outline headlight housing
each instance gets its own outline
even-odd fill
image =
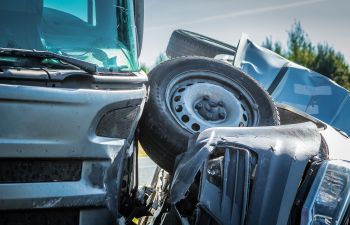
[[[345,161],[337,160],[332,161],[325,161],[321,166],[315,178],[302,210],[301,225],[340,225],[345,218],[344,218],[350,202],[350,163]]]

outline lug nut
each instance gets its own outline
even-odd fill
[[[205,110],[210,112],[212,109],[212,108],[208,102],[206,103],[205,103],[204,107],[205,105]]]
[[[199,103],[195,105],[196,110],[197,109],[201,109],[203,106],[203,104],[201,103]]]
[[[209,105],[212,107],[217,107],[217,103],[213,102],[214,101],[209,101]]]
[[[203,100],[207,100],[206,101],[210,99],[208,95],[205,95],[203,98]]]
[[[244,125],[241,121],[239,124],[239,127],[244,127]]]
[[[220,101],[217,103],[219,107],[220,105],[221,107],[225,105],[224,104],[222,101]]]
[[[212,114],[211,113],[207,113],[206,115],[208,119],[212,119]]]
[[[225,117],[225,113],[221,112],[220,114],[219,112],[219,117],[220,119],[224,119]]]

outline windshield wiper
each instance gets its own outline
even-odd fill
[[[47,58],[56,59],[76,67],[90,74],[96,74],[97,70],[97,66],[95,64],[91,63],[81,60],[65,56],[51,52],[47,51],[28,50],[24,49],[4,48],[0,48],[0,55],[20,56],[25,57],[32,57],[43,58],[43,59]]]

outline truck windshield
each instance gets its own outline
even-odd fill
[[[96,64],[99,72],[113,72],[134,71],[138,70],[136,40],[133,12],[133,4],[131,0],[18,0],[2,0],[0,6],[0,28],[1,32],[0,41],[0,47],[7,48],[32,49],[50,51],[59,54],[75,58]]]

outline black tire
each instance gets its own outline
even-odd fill
[[[193,133],[183,127],[174,117],[167,104],[167,89],[173,88],[168,85],[179,77],[186,76],[186,72],[193,72],[208,71],[218,75],[227,81],[229,85],[243,87],[255,102],[255,109],[259,116],[259,120],[255,126],[270,126],[279,124],[279,117],[277,109],[271,98],[268,94],[257,82],[240,70],[226,63],[213,59],[202,57],[182,57],[166,61],[154,68],[149,74],[150,93],[139,126],[139,132],[140,143],[146,152],[157,164],[168,172],[172,172],[176,156],[187,149],[187,143]],[[209,81],[210,77],[203,77]]]
[[[170,58],[174,58],[184,56],[203,56],[213,58],[217,55],[223,54],[235,56],[236,52],[236,47],[227,44],[203,35],[188,31],[184,30],[175,30],[172,34],[169,41],[166,51],[167,56]]]

